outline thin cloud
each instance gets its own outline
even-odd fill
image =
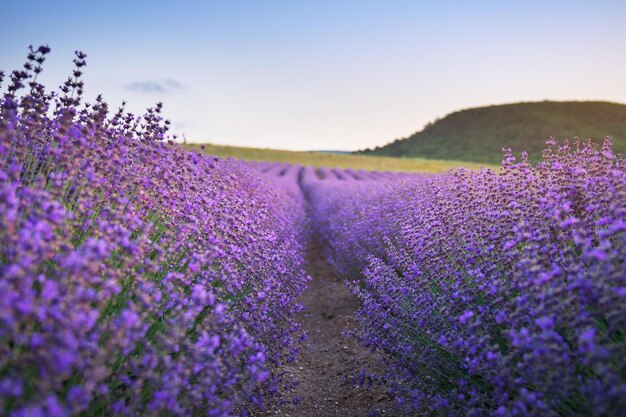
[[[171,79],[166,79],[160,82],[150,81],[145,81],[141,82],[137,81],[131,83],[125,86],[126,89],[132,91],[149,94],[156,93],[168,93],[175,90],[179,90],[183,89],[183,85],[179,82],[175,80]]]
[[[183,85],[179,82],[173,79],[166,79],[163,81],[166,86],[172,89],[174,89],[178,90],[183,89]]]

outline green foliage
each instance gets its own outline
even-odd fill
[[[547,138],[554,137],[558,140],[577,137],[584,139],[590,138],[599,141],[608,136],[613,136],[614,152],[619,153],[626,153],[626,105],[615,103],[594,101],[566,102],[542,101],[490,106],[463,110],[452,113],[440,120],[426,126],[423,130],[403,139],[399,139],[385,146],[372,150],[360,151],[361,154],[367,155],[456,160],[493,164],[500,164],[502,157],[501,148],[511,148],[516,155],[525,150],[533,162],[539,161]]]

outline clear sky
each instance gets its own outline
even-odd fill
[[[456,110],[490,104],[542,100],[605,100],[626,103],[626,1],[408,1],[392,0],[238,1],[172,1],[108,0],[58,1],[0,0],[0,68],[8,72],[21,66],[25,59],[28,45],[48,44],[52,49],[41,78],[47,86],[58,86],[71,72],[73,51],[79,49],[88,54],[85,80],[88,99],[101,92],[114,110],[126,98],[129,110],[139,113],[159,100],[165,103],[165,115],[173,121],[175,132],[184,132],[189,141],[288,149],[326,149],[353,150],[380,145],[420,130],[427,122]]]

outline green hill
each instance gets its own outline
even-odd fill
[[[544,101],[542,102],[525,102],[468,109],[455,112],[427,126],[423,130],[403,139],[399,139],[385,146],[358,152],[367,155],[426,158],[433,159],[458,160],[496,164],[501,162],[501,148],[512,148],[515,155],[524,150],[528,152],[532,161],[538,161],[547,139],[552,136],[559,139],[578,137],[582,139],[591,138],[599,143],[607,136],[613,136],[615,152],[626,153],[626,105],[616,103],[595,101],[565,102]]]

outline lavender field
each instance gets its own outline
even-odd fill
[[[73,74],[57,93],[36,82],[50,48],[32,49],[24,69],[12,72],[3,85],[0,121],[0,416],[223,416],[276,415],[288,405],[298,411],[297,383],[288,370],[297,367],[308,336],[299,319],[308,307],[299,303],[312,281],[304,259],[315,244],[359,302],[354,323],[342,336],[371,351],[370,362],[345,381],[352,390],[370,384],[385,392],[392,404],[384,415],[449,416],[619,416],[626,408],[626,160],[612,152],[611,140],[559,142],[547,140],[541,163],[534,164],[505,150],[501,169],[455,170],[445,174],[407,174],[220,159],[179,146],[170,139],[160,104],[138,117],[121,108],[113,113],[103,99],[84,104],[82,74],[86,56],[77,51]],[[338,415],[305,409],[291,415]]]

